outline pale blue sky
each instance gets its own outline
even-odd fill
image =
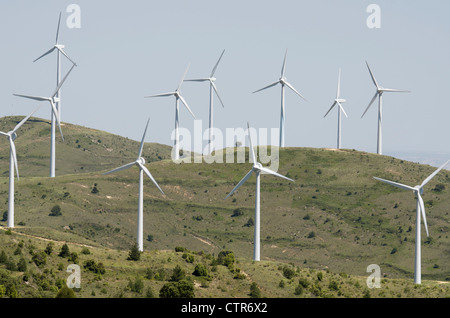
[[[60,38],[66,51],[79,65],[71,74],[62,90],[62,121],[102,130],[140,140],[148,116],[151,121],[146,141],[172,145],[170,138],[174,125],[174,98],[144,99],[145,96],[174,90],[189,62],[190,68],[187,77],[207,77],[224,48],[225,53],[216,73],[218,89],[225,104],[223,109],[215,97],[215,126],[221,129],[246,126],[248,120],[254,128],[279,128],[280,88],[276,87],[256,94],[251,93],[279,78],[285,50],[289,49],[287,61],[286,78],[307,98],[306,103],[290,91],[286,92],[286,146],[336,147],[336,111],[323,118],[335,97],[338,68],[342,68],[341,96],[348,101],[343,105],[349,117],[342,120],[342,147],[376,153],[377,106],[373,105],[364,118],[360,118],[375,91],[365,64],[367,59],[380,85],[411,90],[409,94],[385,94],[383,101],[383,148],[385,155],[400,152],[450,152],[448,133],[450,114],[448,91],[450,87],[450,22],[448,15],[450,4],[444,1],[362,1],[358,0],[286,1],[213,1],[209,0],[135,1],[66,1],[2,1],[0,5],[0,36],[3,42],[0,64],[0,89],[2,97],[0,116],[29,114],[38,104],[16,97],[11,94],[49,95],[55,88],[56,54],[35,63],[31,62],[53,45],[59,12],[63,11]],[[206,130],[208,123],[209,86],[205,83],[184,83],[181,92]],[[81,29],[71,29],[66,26],[66,8],[73,2],[81,7]],[[373,2],[381,7],[381,29],[368,29],[366,7]],[[180,114],[180,125],[193,131],[193,119],[182,106]],[[44,102],[36,117],[50,118],[50,108]],[[64,60],[63,69],[66,73],[70,65]]]

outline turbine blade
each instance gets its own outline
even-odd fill
[[[55,43],[58,44],[59,33],[60,27],[61,16],[61,12],[60,11],[58,22],[56,37],[56,39]]]
[[[259,169],[259,170],[267,173],[270,174],[277,176],[290,181],[295,182],[294,180],[282,175],[275,172],[267,168],[263,167],[257,169]]]
[[[327,112],[324,116],[324,119],[326,117],[328,113],[332,110],[337,103],[336,101],[335,101]]]
[[[175,94],[175,92],[171,92],[169,93],[165,93],[159,94],[148,96],[144,96],[144,98],[160,97],[171,96]]]
[[[408,93],[411,91],[407,90],[400,89],[396,89],[382,88],[384,89],[380,89],[384,92],[408,92]]]
[[[17,177],[19,180],[18,162],[17,164],[16,150],[15,145],[11,137],[9,139],[11,151],[13,155],[14,166],[15,166]]]
[[[0,131],[0,135],[1,134],[5,136],[11,136],[9,134],[4,132]]]
[[[224,108],[224,105],[222,100],[218,92],[216,85],[211,81],[212,82],[210,82],[220,102],[223,108]]]
[[[180,89],[186,75],[189,69],[190,65],[190,63],[189,63],[181,80],[176,90],[177,91]]]
[[[363,117],[373,103],[378,95],[378,91],[377,91],[372,99],[364,112],[361,117],[362,119]]]
[[[304,100],[306,101],[306,100],[293,86],[289,83],[285,81],[284,83],[299,96]]]
[[[418,190],[416,193],[419,201],[421,213],[423,218],[424,223],[427,235],[428,237],[429,235],[429,233],[426,219],[425,208],[423,200]]]
[[[378,90],[379,88],[379,86],[369,66],[366,60],[366,64],[368,68],[370,74],[373,81],[373,82],[377,88]]]
[[[53,115],[55,116],[56,122],[58,127],[63,141],[64,141],[64,139],[60,123],[59,119],[58,112],[54,103],[50,99],[51,108],[52,106]]]
[[[211,73],[210,77],[214,77],[213,76],[215,73],[220,61],[221,60],[223,55],[225,51],[225,49],[224,49],[221,54],[219,59],[215,65]]]
[[[62,49],[58,47],[58,50],[71,62],[72,62],[73,65],[77,66],[76,62],[73,61]]]
[[[73,65],[72,66],[68,72],[58,85],[53,94],[52,97],[54,97],[58,92],[64,83],[68,76],[71,72],[75,66],[75,64]]]
[[[338,77],[338,81],[337,90],[336,99],[338,99],[340,94],[340,80],[341,70],[339,67]]]
[[[16,94],[12,94],[15,96],[31,99],[39,101],[50,101],[51,99],[47,97],[34,96],[24,95]]]
[[[193,117],[195,120],[196,118],[195,116],[189,107],[187,103],[184,98],[180,95],[178,95],[178,96],[187,109]]]
[[[36,108],[31,114],[30,114],[26,117],[18,124],[16,126],[13,130],[13,132],[16,132],[30,117],[41,107]]]
[[[373,178],[380,181],[381,181],[394,186],[405,190],[410,190],[415,191],[415,188],[402,184],[387,180],[376,177]]]
[[[420,187],[422,188],[424,186],[441,170],[450,162],[450,160],[449,160],[441,166],[436,170],[428,177],[423,181]]]
[[[35,62],[45,56],[49,54],[55,50],[56,48],[57,47],[52,47],[52,48],[43,54],[33,61],[34,62]]]
[[[281,82],[277,81],[273,83],[258,90],[253,92],[254,93],[261,91],[274,86],[278,84],[279,83]]]
[[[136,162],[132,162],[112,170],[102,174],[105,175],[113,173],[127,169],[135,165]]]
[[[244,183],[248,180],[253,172],[253,168],[252,170],[250,170],[232,190],[225,198],[224,200],[228,198],[231,195]]]
[[[253,147],[250,131],[249,123],[247,123],[248,128],[248,132],[249,142],[250,143],[249,148],[250,148],[249,151],[251,154],[253,162],[253,164],[256,164],[257,160],[256,162],[256,157],[254,152]]]
[[[165,194],[155,180],[147,168],[139,162],[138,164],[139,166],[152,181],[162,194],[165,195]]]
[[[140,146],[138,155],[137,159],[139,159],[141,157],[143,149],[145,136],[147,131],[148,126],[150,118],[149,118],[146,125],[143,135]]]
[[[281,77],[284,77],[286,65],[286,60],[288,51],[286,48],[286,50],[283,63],[281,73]]]
[[[190,81],[191,82],[200,82],[209,81],[209,78],[201,78],[197,79],[187,79],[183,81],[188,82]]]
[[[340,102],[337,102],[340,108],[346,117],[348,118],[348,117],[343,107]]]

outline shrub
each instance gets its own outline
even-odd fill
[[[320,281],[324,280],[323,279],[323,273],[322,272],[318,272],[317,275],[317,279]]]
[[[83,269],[91,271],[97,274],[101,274],[101,275],[105,274],[106,270],[102,262],[97,263],[93,259],[87,260],[86,260],[83,265]]]
[[[131,248],[129,252],[129,256],[128,256],[127,260],[131,260],[136,261],[140,260],[141,253],[138,248],[137,244],[134,244]]]
[[[255,282],[253,282],[250,287],[250,297],[253,298],[261,298],[261,292],[259,288]]]
[[[49,242],[46,247],[44,251],[47,255],[50,255],[53,251],[54,244],[53,242]]]
[[[290,279],[294,277],[295,275],[295,270],[292,268],[286,265],[283,268],[283,276],[287,278],[288,279]]]
[[[41,252],[36,252],[32,257],[33,262],[39,267],[40,267],[46,264],[46,258],[47,254],[43,251],[39,251]]]
[[[160,298],[193,298],[195,297],[194,292],[194,287],[193,283],[186,280],[182,280],[178,282],[169,282],[164,285],[161,289],[159,294]]]
[[[61,257],[68,257],[70,256],[70,252],[69,248],[67,244],[64,244],[61,248],[60,253],[58,255]]]
[[[138,277],[137,277],[133,283],[130,278],[129,280],[128,287],[131,291],[141,294],[144,288],[144,284],[142,280]]]
[[[76,298],[75,292],[64,284],[60,290],[58,292],[55,298]]]
[[[185,278],[185,272],[178,264],[174,269],[170,280],[176,282],[180,281]]]
[[[51,211],[49,215],[50,216],[58,216],[62,215],[60,206],[59,205],[55,205],[51,210]]]
[[[197,264],[195,267],[194,272],[192,274],[195,276],[208,276],[208,271],[206,267],[202,264]]]
[[[220,251],[218,255],[218,263],[219,265],[223,265],[231,269],[234,265],[235,259],[234,253],[231,251]]]

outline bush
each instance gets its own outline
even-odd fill
[[[58,216],[62,215],[60,206],[59,205],[55,205],[51,210],[50,214],[48,215],[51,216]]]
[[[170,280],[176,282],[180,281],[185,278],[185,272],[178,264],[174,269]]]
[[[317,275],[317,279],[320,281],[324,280],[323,279],[323,273],[322,272],[318,272]]]
[[[54,244],[53,242],[49,242],[44,251],[47,255],[50,255],[53,251]]]
[[[218,255],[218,260],[217,260],[219,265],[223,265],[229,268],[230,269],[232,269],[234,265],[235,259],[234,253],[231,251],[220,251]]]
[[[86,260],[83,265],[83,269],[91,271],[97,274],[101,274],[101,275],[105,274],[106,270],[102,262],[97,263],[93,259],[87,260]]]
[[[46,264],[46,258],[47,254],[43,251],[39,251],[41,252],[36,252],[32,257],[33,262],[39,267],[40,267]]]
[[[58,255],[61,257],[68,257],[70,256],[70,252],[69,248],[67,244],[64,244],[61,248],[60,253]]]
[[[194,287],[193,283],[186,280],[182,280],[178,282],[169,282],[164,285],[161,289],[159,294],[160,298],[193,298],[195,297],[194,292]]]
[[[206,267],[202,264],[197,264],[195,267],[194,272],[192,274],[195,276],[208,276],[208,271]]]
[[[141,294],[144,288],[144,284],[142,280],[138,277],[138,279],[137,277],[133,283],[131,280],[132,279],[129,279],[128,288],[132,291]]]
[[[128,256],[127,260],[131,260],[136,261],[140,260],[141,253],[138,248],[137,244],[133,245],[129,252],[129,256]]]
[[[295,270],[292,268],[286,265],[283,268],[283,276],[287,278],[288,279],[290,279],[294,277],[295,275]]]
[[[55,298],[76,298],[75,292],[64,284],[60,290],[58,292]]]
[[[253,282],[250,287],[250,297],[253,298],[261,298],[261,292],[259,288],[255,282]]]

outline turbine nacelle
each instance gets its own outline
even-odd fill
[[[262,164],[258,162],[257,162],[255,163],[254,163],[253,168],[254,172],[256,170],[259,170],[260,171],[262,167]]]
[[[423,195],[424,191],[423,187],[419,186],[421,185],[416,185],[414,188],[414,192],[416,195],[416,197],[418,192],[421,195]]]
[[[145,163],[146,163],[144,158],[142,157],[138,158],[136,161],[136,165],[140,166],[139,165],[139,162],[141,165],[145,165]]]
[[[346,99],[342,99],[338,98],[334,100],[339,103],[343,103],[346,102]]]
[[[15,140],[17,137],[17,136],[16,132],[12,131],[10,131],[6,134],[10,137],[8,138],[11,138],[14,142]]]

